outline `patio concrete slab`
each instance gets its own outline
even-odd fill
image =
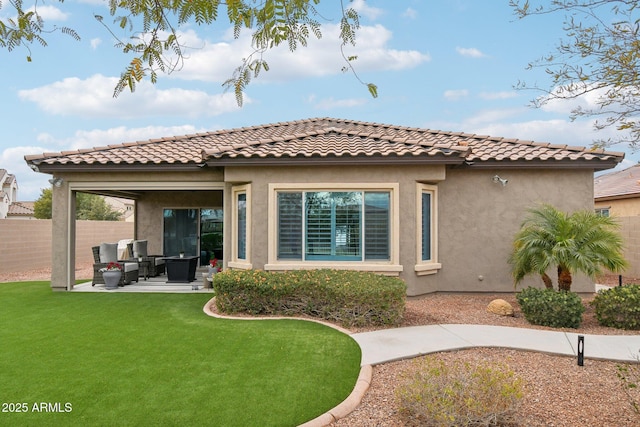
[[[73,292],[94,292],[117,293],[213,293],[213,289],[209,289],[203,288],[202,282],[195,281],[190,283],[168,283],[162,279],[156,280],[150,279],[146,281],[142,280],[110,291],[100,284],[92,286],[90,282],[82,283],[74,286]]]

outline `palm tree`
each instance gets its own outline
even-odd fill
[[[592,278],[603,273],[603,268],[613,272],[622,271],[628,265],[622,254],[622,239],[617,230],[619,226],[612,218],[601,216],[591,211],[580,211],[570,215],[560,211],[549,205],[542,205],[541,207],[530,209],[528,217],[524,221],[514,240],[514,250],[509,259],[516,285],[528,274],[540,274],[546,287],[553,288],[552,280],[545,272],[553,266],[557,266],[558,280],[558,290],[570,291],[572,282],[572,274],[579,271]]]

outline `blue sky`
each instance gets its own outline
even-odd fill
[[[587,146],[595,139],[614,135],[613,130],[595,133],[590,119],[569,121],[569,111],[579,103],[590,105],[589,97],[566,103],[552,103],[543,109],[532,109],[528,103],[539,93],[512,89],[520,80],[548,87],[548,78],[541,69],[527,70],[527,63],[551,52],[562,36],[562,15],[549,15],[517,20],[506,0],[495,1],[459,0],[395,0],[356,0],[353,4],[363,16],[356,46],[348,51],[359,56],[355,66],[362,80],[379,85],[379,99],[370,98],[367,90],[351,74],[343,72],[337,36],[338,2],[323,1],[322,15],[333,20],[323,23],[323,38],[291,54],[286,46],[267,54],[270,69],[251,84],[245,94],[245,106],[238,108],[233,93],[225,93],[221,85],[249,51],[249,34],[235,41],[228,26],[220,22],[211,27],[183,26],[180,38],[193,48],[182,70],[161,77],[156,85],[145,82],[133,93],[126,92],[113,99],[113,87],[129,59],[115,48],[110,34],[92,18],[97,13],[111,23],[105,0],[67,0],[63,3],[49,2],[37,9],[52,25],[74,27],[82,38],[79,42],[59,34],[48,35],[49,47],[32,46],[32,63],[25,61],[27,51],[19,48],[11,52],[0,50],[0,74],[4,83],[0,93],[0,121],[3,137],[0,141],[0,166],[17,176],[19,201],[37,200],[42,188],[49,187],[49,175],[32,172],[23,160],[24,155],[80,149],[160,137],[316,117],[331,117],[524,139],[551,143]],[[623,167],[636,163],[639,156],[622,146],[611,149],[628,152]],[[0,17],[7,18],[9,9],[0,8]]]

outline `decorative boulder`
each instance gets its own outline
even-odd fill
[[[498,315],[505,316],[513,316],[514,312],[513,307],[506,301],[502,299],[495,299],[489,303],[488,308],[487,306],[487,311]]]

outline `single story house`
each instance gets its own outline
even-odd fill
[[[636,165],[620,171],[613,172],[598,176],[594,178],[594,200],[596,212],[606,216],[627,217],[640,216],[640,165]]]
[[[26,162],[36,171],[53,175],[53,266],[51,286],[55,290],[71,290],[75,277],[75,233],[74,206],[76,192],[88,192],[135,200],[135,239],[147,239],[150,253],[222,256],[225,268],[277,270],[336,268],[362,270],[398,276],[407,283],[409,296],[435,292],[512,292],[514,288],[507,259],[511,251],[513,238],[529,208],[544,202],[563,210],[593,209],[593,173],[617,166],[625,154],[504,138],[330,118],[315,118],[64,152],[25,156]],[[579,292],[593,292],[593,281],[576,276],[573,289]],[[523,285],[542,283],[535,276]]]

